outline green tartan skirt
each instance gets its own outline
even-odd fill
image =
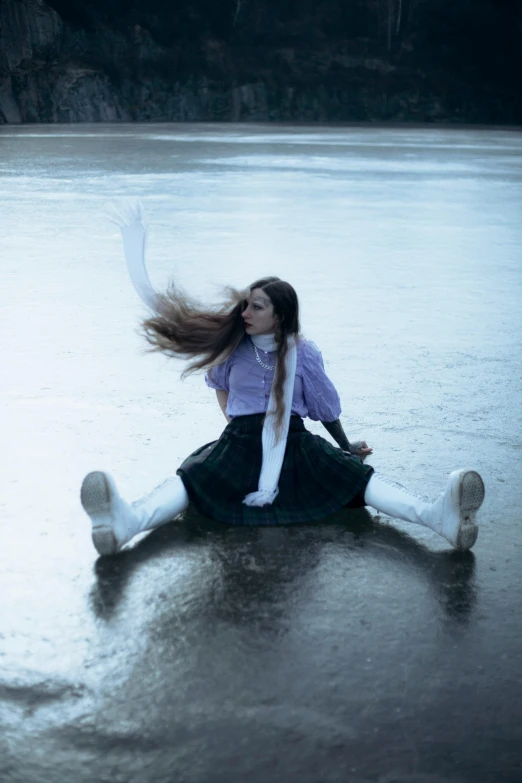
[[[279,492],[273,504],[260,507],[246,506],[242,501],[247,494],[257,490],[262,461],[262,432],[264,413],[233,418],[218,440],[205,445],[195,451],[185,460],[177,471],[183,481],[190,499],[201,513],[218,521],[234,525],[269,525],[303,523],[320,520],[338,511],[344,506],[359,507],[364,505],[364,491],[373,471],[372,467],[363,463],[358,457],[349,455],[322,438],[306,430],[302,419],[296,415],[291,416],[285,455],[279,481]]]

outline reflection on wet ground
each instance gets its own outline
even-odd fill
[[[476,602],[475,559],[473,552],[433,551],[389,524],[381,524],[366,510],[346,510],[328,519],[325,526],[307,525],[274,530],[263,528],[228,528],[200,515],[192,506],[181,524],[168,525],[153,532],[136,545],[123,551],[119,557],[98,558],[95,564],[96,579],[90,597],[93,612],[101,619],[108,621],[117,608],[126,585],[134,570],[150,559],[159,560],[176,556],[187,546],[210,550],[212,577],[211,582],[199,572],[199,582],[215,595],[219,592],[219,606],[214,602],[211,608],[213,613],[244,625],[250,617],[249,606],[253,607],[253,619],[264,617],[262,607],[268,610],[269,622],[264,631],[277,633],[279,616],[274,607],[288,608],[289,597],[300,593],[300,582],[307,581],[324,556],[324,547],[337,546],[343,551],[365,550],[371,546],[372,559],[403,569],[427,583],[449,623],[461,624],[468,623]],[[188,593],[192,587],[189,583],[183,586]]]
[[[512,131],[426,129],[126,126],[32,128],[0,130],[3,289],[0,357],[5,383],[2,397],[4,450],[0,563],[0,781],[11,783],[129,781],[345,783],[515,783],[522,780],[520,653],[522,588],[520,506],[522,312],[521,308],[522,134]],[[113,558],[96,559],[77,494],[83,474],[94,468],[111,469],[129,500],[158,484],[194,448],[217,437],[224,423],[200,376],[179,382],[180,366],[143,354],[135,328],[143,311],[124,275],[118,236],[103,218],[103,202],[119,195],[141,195],[151,216],[150,270],[159,286],[174,272],[188,289],[213,297],[218,283],[241,285],[269,271],[290,278],[302,296],[304,332],[318,343],[343,401],[343,422],[350,437],[364,437],[373,445],[372,465],[424,494],[436,495],[454,467],[474,465],[485,477],[487,490],[478,542],[471,554],[454,553],[429,530],[370,515],[366,510],[346,510],[318,525],[275,528],[226,528],[201,517],[192,507],[182,520],[155,531]]]

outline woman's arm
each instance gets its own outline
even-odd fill
[[[226,408],[228,400],[229,393],[224,390],[216,390],[216,396],[220,407],[228,423],[231,419],[228,416],[226,412]]]
[[[374,451],[369,447],[365,441],[359,441],[352,443],[349,442],[339,419],[332,422],[321,421],[321,423],[337,443],[341,449],[355,455],[359,456],[363,459]]]
[[[341,408],[339,396],[333,384],[326,374],[321,353],[315,344],[308,341],[302,341],[303,374],[302,378],[304,399],[308,410],[308,416],[313,420],[319,420],[339,446],[345,451],[363,458],[372,453],[372,449],[368,447],[366,441],[360,441],[351,444],[347,438],[339,418]]]
[[[347,438],[341,423],[339,419],[330,422],[324,421],[321,422],[325,428],[339,446],[339,447],[345,451],[350,451],[350,444]]]

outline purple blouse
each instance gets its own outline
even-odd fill
[[[206,384],[213,389],[226,391],[229,395],[226,410],[228,417],[266,413],[275,369],[268,370],[263,368],[256,359],[252,342],[246,335],[236,350],[222,363],[212,368],[205,377]],[[336,389],[325,373],[321,352],[313,342],[301,338],[297,343],[297,364],[291,412],[303,418],[308,417],[313,420],[330,422],[338,419],[341,412],[340,401]],[[261,361],[269,367],[275,364],[275,352],[265,352],[258,348]]]

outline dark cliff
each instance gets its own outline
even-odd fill
[[[467,122],[513,124],[522,123],[522,0],[291,0],[32,0],[0,0],[0,122],[161,121],[374,121]]]

